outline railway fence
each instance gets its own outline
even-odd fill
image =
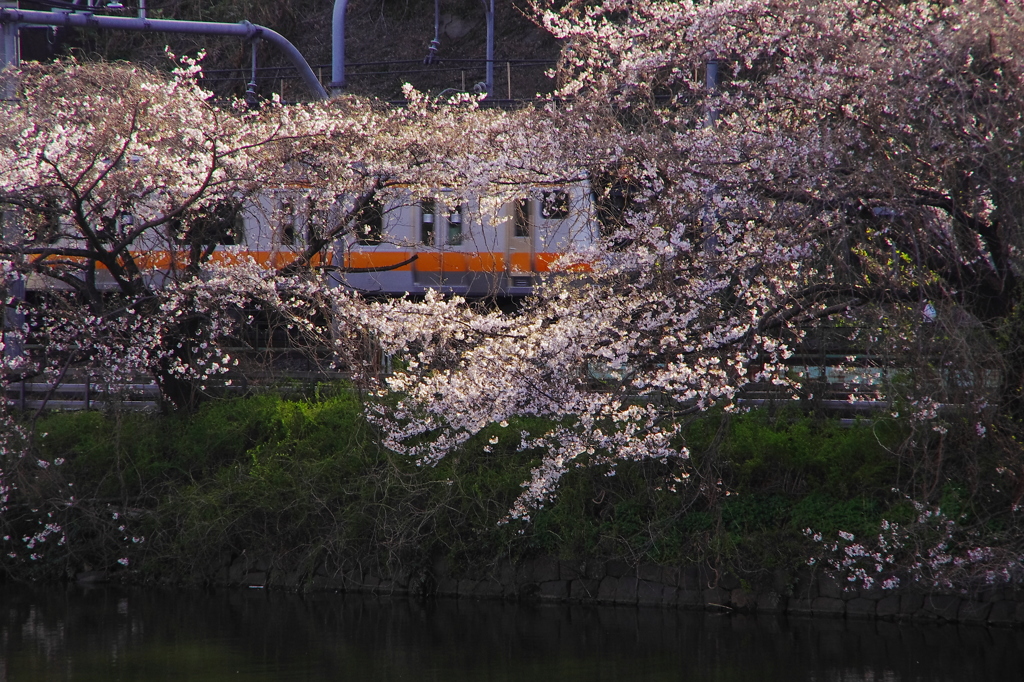
[[[804,383],[800,392],[766,383],[752,384],[744,388],[737,401],[741,407],[758,407],[798,402],[802,407],[833,413],[852,423],[869,413],[891,409],[891,401],[884,398],[880,388],[895,374],[893,369],[839,365],[807,365],[797,357],[790,367],[790,374]],[[38,378],[10,383],[6,388],[4,397],[10,407],[19,410],[158,410],[162,400],[159,386],[151,376],[138,376],[130,381],[110,383],[94,375],[71,371],[61,382],[48,382]],[[227,379],[209,392],[217,396],[240,396],[269,391],[300,395],[312,395],[320,388],[354,380],[353,373],[329,369],[327,364],[298,351],[285,349],[270,349],[249,355],[248,362],[220,378]],[[587,369],[588,382],[592,391],[611,390],[629,380],[627,376],[594,366]],[[376,375],[383,376],[391,372],[389,358],[383,357],[375,369]],[[634,396],[639,400],[661,402],[663,398],[655,396]],[[241,349],[233,349],[232,356],[239,357]]]

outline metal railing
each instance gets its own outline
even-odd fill
[[[478,92],[486,81],[485,63],[479,59],[439,59],[426,66],[421,60],[401,60],[350,62],[347,82],[352,85],[368,81],[377,83],[384,77],[408,79],[428,75],[434,83],[443,83],[449,92]],[[290,101],[297,93],[294,83],[301,78],[292,65],[260,66],[254,72],[247,67],[203,69],[201,82],[208,88],[216,88],[223,84],[236,83],[239,88],[247,87],[250,80],[259,83],[264,97],[276,91],[284,102]],[[503,59],[494,61],[497,76],[492,84],[493,91],[486,101],[535,101],[534,92],[520,93],[515,83],[529,82],[556,65],[555,60],[517,59]],[[328,88],[329,64],[312,64],[311,68],[320,82]]]
[[[80,410],[116,408],[135,410],[156,409],[160,403],[160,388],[154,383],[129,383],[113,385],[86,379],[66,383],[52,384],[47,382],[29,381],[16,382],[7,386],[6,397],[9,405],[21,410],[37,410],[42,408],[54,410]]]

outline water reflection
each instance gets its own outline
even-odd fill
[[[0,587],[0,681],[63,680],[422,680],[433,681],[634,680],[713,681],[922,682],[1016,679],[1024,667],[1024,632],[963,626],[721,615],[653,609],[510,604],[444,600],[422,606],[406,600],[320,594],[307,597],[252,590],[208,592],[30,587],[9,585]]]

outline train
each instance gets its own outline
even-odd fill
[[[557,258],[569,250],[590,245],[601,233],[593,196],[587,182],[533,186],[517,198],[501,200],[485,196],[465,198],[448,189],[424,194],[405,187],[392,187],[369,202],[353,217],[344,212],[352,197],[340,196],[327,203],[305,187],[268,188],[249,197],[227,200],[143,233],[131,246],[132,257],[149,284],[158,287],[178,275],[200,254],[204,261],[225,264],[249,257],[266,268],[284,268],[316,242],[320,231],[347,220],[348,226],[311,258],[308,265],[327,271],[334,285],[378,296],[420,295],[432,290],[471,297],[528,295]],[[124,211],[101,229],[130,232],[135,218]],[[52,278],[36,273],[29,280],[29,289],[68,288]],[[107,270],[97,267],[96,280],[99,289],[111,289],[116,285]],[[65,236],[53,244],[73,246],[76,241]],[[75,232],[70,225],[56,231],[66,236]]]
[[[533,185],[515,198],[458,195],[453,191],[417,192],[408,187],[390,187],[368,203],[353,217],[344,212],[353,199],[342,195],[325,202],[306,187],[269,188],[247,197],[223,201],[211,207],[195,211],[140,235],[131,246],[132,258],[150,285],[158,287],[178,275],[199,256],[206,261],[225,264],[247,257],[268,268],[284,268],[317,241],[319,231],[348,220],[346,228],[310,259],[309,265],[327,271],[333,284],[377,296],[421,295],[431,290],[471,297],[519,297],[527,295],[564,252],[592,244],[601,231],[593,193],[587,181]],[[48,241],[53,247],[76,246],[73,225],[51,225],[49,229],[61,237]],[[126,210],[97,229],[130,232],[136,219]],[[68,286],[39,272],[31,276],[27,288],[38,291]],[[114,280],[104,268],[96,267],[95,280],[99,289],[114,289]],[[63,263],[86,262],[82,256],[61,259]],[[37,241],[44,241],[41,227],[32,228]]]
[[[507,202],[485,196],[459,200],[453,192],[439,192],[427,198],[401,190],[388,199],[369,206],[349,238],[337,241],[333,261],[340,266],[334,276],[337,283],[372,295],[422,294],[429,290],[471,297],[528,295],[542,276],[551,271],[552,263],[569,249],[581,249],[593,243],[601,233],[590,185],[581,183],[541,186]]]

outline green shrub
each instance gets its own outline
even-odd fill
[[[422,566],[443,558],[455,572],[475,573],[502,560],[540,553],[567,558],[627,557],[632,560],[674,564],[708,560],[749,573],[802,563],[809,554],[804,527],[830,536],[841,530],[860,535],[876,532],[882,517],[902,523],[914,517],[914,505],[892,491],[901,469],[896,452],[907,430],[892,420],[841,428],[835,420],[810,418],[790,412],[712,413],[691,421],[681,436],[692,453],[692,460],[619,462],[614,472],[588,466],[567,471],[556,498],[534,513],[530,523],[504,521],[541,453],[521,450],[520,431],[539,434],[553,425],[544,419],[520,418],[505,427],[491,424],[434,467],[420,467],[408,457],[383,450],[355,392],[336,387],[309,398],[291,399],[272,394],[209,402],[192,414],[149,415],[88,412],[47,414],[37,424],[39,454],[47,460],[66,459],[62,472],[82,494],[148,509],[144,524],[150,539],[139,553],[151,570],[201,576],[225,552],[256,551],[287,556],[310,567],[322,561],[358,564],[384,573],[400,566]],[[957,515],[975,514],[976,499],[963,483],[946,482],[941,489],[941,507]]]

